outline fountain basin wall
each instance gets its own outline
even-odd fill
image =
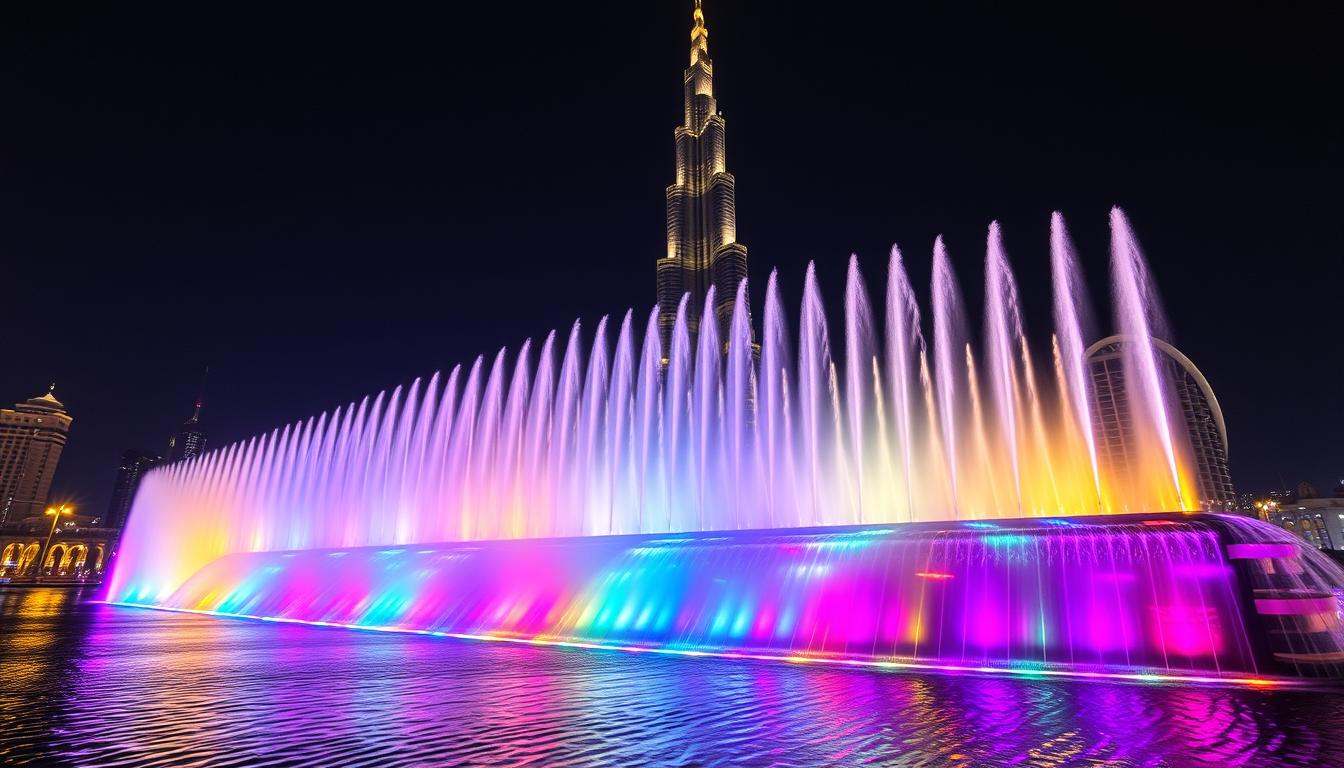
[[[909,662],[960,668],[1065,669],[1212,677],[1344,676],[1344,636],[1340,616],[1344,571],[1280,530],[1251,520],[1213,515],[1151,515],[552,539],[241,553],[215,559],[162,600],[138,599],[132,590],[111,599],[160,607],[311,622],[419,630],[457,635],[770,656]]]

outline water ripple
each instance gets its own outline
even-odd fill
[[[1336,694],[891,674],[862,670],[539,648],[207,618],[80,603],[77,593],[0,590],[0,648],[5,684],[0,687],[0,765],[136,767],[209,765],[223,768],[299,766],[612,766],[965,766],[1344,766],[1344,696]]]

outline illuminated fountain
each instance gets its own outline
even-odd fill
[[[758,363],[743,283],[724,344],[710,308],[692,339],[683,300],[669,350],[661,350],[655,312],[640,339],[632,313],[613,332],[602,318],[586,355],[580,327],[470,365],[148,474],[141,484],[108,589],[112,601],[246,616],[537,642],[956,669],[1028,669],[1046,673],[1251,679],[1280,674],[1339,675],[1344,669],[1338,568],[1281,531],[1254,522],[1217,516],[1107,515],[1194,509],[1188,442],[1152,345],[1165,326],[1142,256],[1121,211],[1111,220],[1116,325],[1127,337],[1125,368],[1134,438],[1129,471],[1120,476],[1097,459],[1084,350],[1092,335],[1081,276],[1061,216],[1051,219],[1056,331],[1045,354],[1028,346],[1014,277],[995,224],[987,237],[983,340],[975,347],[957,281],[941,241],[934,246],[931,346],[899,250],[890,254],[884,316],[879,319],[856,261],[850,263],[845,294],[843,348],[833,346],[813,267],[806,273],[795,346],[774,274],[766,287]]]

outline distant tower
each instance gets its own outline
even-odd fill
[[[14,409],[0,409],[0,524],[42,515],[54,475],[65,444],[72,420],[62,403],[55,398],[53,383],[47,393],[15,405]]]
[[[692,333],[696,332],[710,285],[716,286],[715,314],[722,339],[726,339],[737,287],[747,275],[747,247],[736,240],[735,179],[725,168],[725,119],[719,114],[713,92],[713,66],[707,52],[707,35],[700,0],[695,1],[691,34],[690,65],[684,72],[684,123],[675,129],[676,155],[676,183],[667,188],[667,254],[657,260],[657,299],[660,307],[659,326],[664,358],[668,355],[676,311],[683,294],[689,294],[688,319]]]
[[[1159,356],[1159,362],[1179,406],[1192,454],[1195,484],[1200,508],[1206,511],[1230,511],[1236,509],[1236,497],[1229,469],[1227,430],[1221,409],[1208,381],[1189,358],[1164,340],[1154,339],[1153,344]],[[1129,342],[1126,336],[1115,335],[1097,341],[1086,351],[1092,382],[1092,410],[1099,463],[1110,472],[1126,475],[1133,461],[1131,455],[1136,438],[1125,382],[1123,347]]]
[[[112,495],[107,514],[102,527],[120,529],[124,526],[140,481],[146,472],[162,461],[162,457],[135,450],[128,450],[123,453],[119,464]]]
[[[195,403],[195,408],[192,415],[170,439],[166,461],[171,462],[191,458],[205,451],[206,439],[201,418],[201,413],[205,388],[205,383],[208,372],[208,367],[203,376],[200,393]]]

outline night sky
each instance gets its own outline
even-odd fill
[[[211,366],[204,414],[214,448],[571,323],[653,305],[654,261],[664,250],[664,209],[691,24],[691,0],[631,2],[427,4],[283,3],[11,3],[0,12],[0,241],[3,321],[0,328],[0,403],[40,394],[52,379],[75,419],[54,492],[102,512],[122,449],[165,450],[167,437],[190,413],[203,365]],[[738,179],[739,239],[749,246],[755,297],[776,266],[793,301],[807,260],[816,260],[832,312],[839,307],[846,257],[857,252],[878,294],[890,243],[900,243],[924,295],[933,236],[943,232],[978,323],[985,227],[998,218],[1019,277],[1030,338],[1039,346],[1050,334],[1047,226],[1052,209],[1067,215],[1104,321],[1109,206],[1125,207],[1146,250],[1180,346],[1207,374],[1228,417],[1233,475],[1239,490],[1265,491],[1306,479],[1327,491],[1344,472],[1344,179],[1339,20],[1324,5],[1145,9],[1131,4],[781,2],[777,0],[705,0],[718,99],[728,125],[728,166]]]

